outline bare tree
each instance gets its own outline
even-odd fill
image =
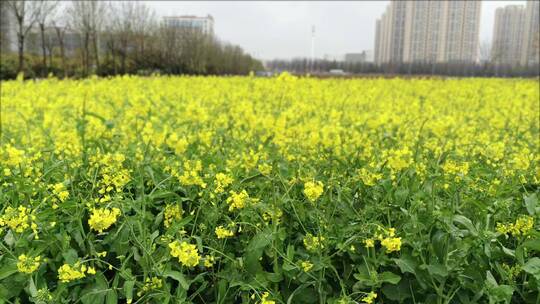
[[[65,43],[65,37],[67,30],[69,30],[67,26],[63,27],[58,25],[53,21],[52,25],[55,31],[59,47],[62,64],[63,74],[64,72],[64,77],[68,77],[68,70],[66,62]]]
[[[44,0],[40,0],[37,5],[37,14],[36,21],[39,27],[40,32],[42,52],[42,57],[43,55],[42,61],[44,76],[47,74],[47,54],[45,34],[45,27],[47,20],[54,19],[54,15],[59,3],[59,1]]]
[[[156,16],[154,11],[148,7],[144,3],[136,2],[134,10],[133,18],[132,23],[132,36],[134,44],[135,52],[135,58],[137,62],[142,62],[144,57],[147,42],[147,38],[152,35],[151,31],[156,28]]]
[[[99,67],[98,33],[101,28],[103,19],[105,12],[105,3],[99,1],[93,0],[91,1],[72,1],[71,5],[68,9],[68,13],[70,17],[69,23],[71,27],[80,33],[82,41],[82,50],[83,68],[84,74],[88,74],[90,70],[90,61],[91,47],[94,57],[94,62],[97,70]]]
[[[128,55],[128,51],[129,45],[132,40],[133,32],[133,26],[135,14],[135,9],[137,4],[133,2],[120,2],[115,5],[113,5],[111,10],[112,14],[113,26],[113,32],[118,42],[118,47],[117,52],[120,57],[121,72],[126,74],[126,63]]]
[[[30,30],[37,20],[38,13],[39,11],[37,2],[25,0],[11,0],[6,2],[8,9],[14,17],[16,22],[16,31],[18,47],[18,72],[23,71],[24,67],[24,49],[26,36]]]

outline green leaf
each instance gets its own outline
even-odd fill
[[[185,278],[183,274],[177,271],[169,270],[168,270],[163,273],[164,276],[169,277],[179,282],[180,285],[184,290],[188,290],[190,285],[186,279]]]
[[[31,296],[33,297],[37,297],[38,293],[38,292],[33,279],[31,276],[29,280],[28,291],[29,291]]]
[[[135,283],[135,281],[126,281],[123,286],[123,290],[126,297],[126,299],[133,299],[133,291]]]
[[[8,263],[0,268],[0,280],[2,280],[10,276],[18,271],[17,267],[15,263]]]
[[[262,256],[264,248],[269,245],[272,241],[273,236],[270,230],[259,232],[253,239],[252,239],[248,245],[245,250],[245,266],[247,271],[253,274],[255,274],[263,270],[260,264],[259,259]]]
[[[118,302],[118,298],[117,294],[115,290],[108,290],[106,294],[106,304],[117,304]]]
[[[457,223],[465,227],[473,236],[477,236],[478,234],[478,232],[471,221],[471,220],[464,216],[460,215],[455,215],[453,218],[453,222]]]
[[[410,273],[415,274],[415,268],[417,267],[417,263],[411,257],[407,255],[404,255],[398,259],[393,258],[393,260],[400,269],[402,273],[406,273],[406,272]]]
[[[499,303],[501,302],[510,303],[510,301],[514,291],[513,287],[508,285],[499,285],[489,270],[486,273],[486,279],[485,283],[487,290],[487,294],[489,298],[489,303]]]
[[[401,276],[398,275],[391,272],[383,272],[382,274],[381,272],[378,276],[379,281],[384,282],[386,282],[392,284],[397,284],[401,280]]]
[[[536,280],[540,281],[540,258],[536,257],[529,259],[525,264],[522,269],[526,272],[532,275],[536,278]]]
[[[62,254],[64,258],[65,262],[72,265],[76,263],[78,259],[78,256],[77,251],[71,248]]]
[[[536,193],[534,193],[528,196],[524,196],[525,207],[530,215],[534,215],[536,212],[536,208],[538,204],[538,198]]]
[[[448,276],[448,272],[446,266],[440,264],[437,264],[433,265],[428,265],[427,268],[428,271],[431,275],[440,277],[444,278],[444,277]]]
[[[531,249],[535,251],[540,252],[540,239],[534,239],[532,240],[528,240],[522,243],[521,246],[524,247]]]
[[[393,285],[389,284],[385,284],[382,288],[382,292],[388,299],[399,302],[400,303],[405,303],[405,300],[411,297],[410,281],[403,279],[397,284]]]

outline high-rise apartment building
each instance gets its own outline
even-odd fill
[[[376,23],[375,57],[376,63],[447,62],[473,62],[477,60],[478,54],[478,42],[481,1],[392,1],[383,15]]]
[[[194,30],[200,30],[203,34],[213,35],[214,31],[214,21],[213,16],[209,15],[205,17],[191,16],[167,16],[163,17],[164,25],[171,28],[185,29]]]
[[[3,1],[0,1],[0,52],[11,52],[17,50],[17,46],[16,23],[15,18],[8,6],[7,2]]]
[[[523,33],[523,37],[521,59],[521,65],[532,65],[540,63],[540,15],[540,1],[535,0],[533,1],[527,1],[525,9],[525,28]]]
[[[540,27],[539,23],[540,5],[540,1],[527,1],[526,6],[520,5],[509,5],[496,10],[491,53],[491,59],[494,63],[513,66],[520,65],[533,65],[539,63],[539,35]]]
[[[493,37],[491,53],[491,61],[497,64],[516,65],[520,63],[523,46],[523,36],[525,28],[525,7],[521,5],[509,5],[503,8],[497,8],[495,15],[495,22],[493,32]]]

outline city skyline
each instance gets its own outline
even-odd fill
[[[241,45],[248,52],[258,58],[266,60],[280,58],[310,57],[311,43],[311,25],[316,27],[315,49],[315,57],[322,58],[327,55],[334,56],[349,53],[357,53],[367,50],[375,51],[375,21],[382,15],[390,1],[336,2],[198,2],[187,2],[145,1],[149,6],[155,9],[158,16],[179,15],[194,15],[203,16],[210,14],[215,18],[215,33],[220,39]],[[491,43],[496,9],[511,4],[520,4],[525,5],[526,1],[482,1],[482,9],[480,19],[479,43]],[[359,39],[350,39],[356,35]]]

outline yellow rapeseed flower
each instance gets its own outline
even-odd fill
[[[301,261],[300,265],[303,271],[306,272],[310,271],[312,269],[313,265],[313,264],[308,261]]]
[[[386,237],[388,238],[385,238],[381,241],[381,245],[385,247],[386,248],[386,252],[389,253],[395,251],[399,251],[401,247],[401,238],[399,237]]]
[[[323,249],[324,247],[324,241],[326,239],[322,236],[313,236],[311,233],[307,233],[303,240],[304,245],[307,250],[311,251],[315,251],[319,249]]]
[[[180,204],[169,204],[165,206],[164,215],[164,226],[167,228],[171,226],[174,221],[181,219],[182,215],[183,212]]]
[[[377,297],[377,294],[375,292],[371,291],[371,292],[365,295],[362,299],[363,302],[367,304],[372,304]]]
[[[27,255],[23,254],[18,257],[17,267],[19,272],[25,273],[28,274],[32,273],[38,269],[40,265],[41,257],[39,256],[34,257],[34,258],[26,256]]]
[[[180,263],[186,266],[191,267],[197,266],[201,257],[198,252],[197,246],[193,244],[190,244],[184,241],[180,242],[177,240],[168,245],[170,249],[171,255],[178,258]]]
[[[314,202],[320,197],[324,190],[323,185],[323,183],[319,181],[313,182],[309,181],[311,182],[306,182],[304,185],[304,194],[305,194],[309,201]]]
[[[271,300],[268,299],[269,295],[270,296],[269,292],[265,292],[262,294],[261,301],[260,300],[259,304],[275,304],[275,301]]]
[[[219,226],[215,228],[215,234],[216,234],[218,239],[226,238],[234,236],[234,232],[230,230],[223,227],[223,226]]]
[[[118,217],[121,214],[120,209],[116,208],[108,209],[104,208],[100,209],[93,208],[92,213],[88,221],[89,226],[94,230],[100,233],[107,229],[116,222]]]
[[[58,270],[58,276],[61,282],[65,282],[64,283],[84,278],[85,276],[86,267],[83,264],[82,266],[78,265],[72,266],[68,264],[63,264]]]

